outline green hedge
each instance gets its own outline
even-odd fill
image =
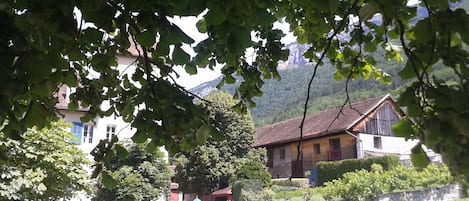
[[[348,159],[339,161],[329,162],[320,162],[316,164],[317,174],[318,176],[317,181],[319,186],[321,186],[326,182],[331,181],[335,179],[341,178],[344,173],[348,172],[352,172],[357,170],[364,169],[370,171],[372,164],[378,164],[382,166],[384,170],[388,170],[399,165],[399,157],[395,156],[384,156],[382,157],[377,157],[358,159]]]

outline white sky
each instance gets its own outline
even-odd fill
[[[214,71],[207,68],[198,68],[198,73],[192,76],[186,73],[182,67],[176,67],[176,72],[181,76],[177,79],[177,83],[186,88],[189,89],[194,87],[205,82],[215,79],[221,75],[220,68],[221,70],[221,66],[217,66]],[[203,40],[207,38],[207,35],[199,32],[196,27],[197,17],[184,17],[182,18],[178,17],[172,18],[172,22],[176,24],[188,35],[193,38],[196,42],[194,45]],[[288,44],[296,40],[292,33],[289,33],[289,28],[288,24],[284,23],[275,23],[274,28],[281,29],[284,33],[288,33],[282,40],[283,44]],[[182,48],[193,56],[194,52],[188,46]]]

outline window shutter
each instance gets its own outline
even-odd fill
[[[73,141],[73,143],[77,144],[81,144],[82,140],[83,126],[83,124],[79,122],[73,122],[73,125],[71,131],[74,135],[75,140],[79,140],[77,141]]]

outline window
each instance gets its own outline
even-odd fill
[[[106,132],[106,139],[110,140],[110,138],[111,140],[114,135],[115,137],[116,132],[116,125],[107,125]]]
[[[382,149],[382,141],[381,137],[375,137],[373,138],[374,144],[374,148],[378,149]]]
[[[280,159],[283,160],[285,159],[285,148],[281,148],[280,151]]]
[[[92,125],[84,124],[80,122],[73,122],[73,125],[71,131],[74,135],[74,138],[77,140],[74,140],[74,143],[77,144],[85,143],[87,142],[91,144],[93,141],[93,127]]]
[[[267,152],[267,156],[268,160],[267,163],[267,167],[273,167],[273,160],[274,156],[273,155],[274,153],[272,149],[268,149]]]
[[[318,143],[316,144],[314,144],[314,153],[316,154],[320,154],[321,153],[320,148],[320,144]]]
[[[74,135],[75,140],[71,141],[75,144],[79,144],[77,145],[81,144],[82,140],[83,124],[79,122],[73,122],[73,127],[72,125],[71,131]]]
[[[93,126],[91,125],[86,125],[86,123],[83,127],[83,143],[86,143],[87,140],[90,145],[93,141]]]

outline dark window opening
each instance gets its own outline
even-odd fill
[[[320,144],[314,144],[314,153],[316,154],[320,154],[321,153],[320,148]]]
[[[274,153],[272,149],[268,149],[267,154],[268,161],[267,162],[267,167],[273,167],[273,163]]]
[[[382,138],[380,137],[375,137],[373,138],[374,144],[374,148],[378,149],[382,149]]]
[[[280,159],[283,160],[285,159],[285,148],[281,148],[280,151]]]

